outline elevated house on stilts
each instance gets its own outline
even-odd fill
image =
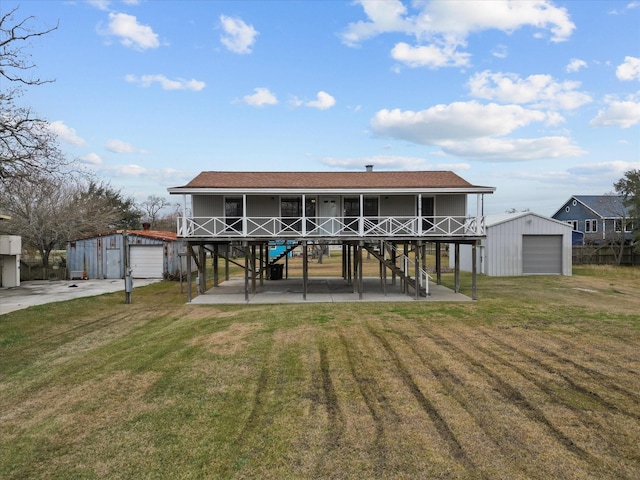
[[[428,297],[429,291],[428,267],[435,273],[435,282],[440,283],[442,245],[452,245],[457,249],[462,244],[476,245],[485,235],[483,208],[485,194],[492,194],[496,188],[473,185],[451,171],[374,171],[370,165],[363,172],[248,172],[204,171],[184,186],[169,189],[169,194],[182,195],[184,210],[178,220],[177,233],[187,244],[187,259],[198,263],[198,292],[205,293],[207,255],[213,258],[215,287],[219,283],[218,261],[221,256],[228,259],[232,251],[241,252],[245,274],[245,296],[255,293],[257,281],[262,281],[267,272],[276,271],[282,256],[269,258],[269,244],[275,242],[287,244],[287,249],[302,247],[303,264],[302,295],[306,299],[308,276],[308,245],[341,245],[343,262],[342,276],[363,299],[362,263],[363,252],[367,251],[379,261],[381,279],[389,273],[405,282],[408,294],[418,299]],[[433,242],[436,253],[435,266],[426,266],[425,245]],[[472,271],[472,298],[476,297],[476,272]],[[456,290],[459,289],[459,269],[456,265]],[[474,214],[467,214],[470,203],[476,208]]]

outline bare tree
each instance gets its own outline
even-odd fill
[[[0,186],[0,206],[12,218],[2,223],[2,230],[6,233],[21,234],[24,245],[40,252],[42,267],[48,267],[50,254],[53,249],[63,246],[66,241],[76,238],[101,232],[117,221],[119,213],[107,198],[93,195],[89,189],[90,181],[70,174],[57,176],[35,173],[30,176],[18,177]]]
[[[20,21],[15,20],[17,7],[0,17],[0,181],[3,182],[12,177],[29,174],[35,169],[53,172],[64,162],[64,157],[59,150],[55,134],[49,130],[47,121],[37,117],[30,108],[18,106],[16,101],[22,94],[25,87],[41,85],[52,81],[33,74],[36,67],[25,50],[31,40],[48,34],[57,29],[57,25],[52,28],[37,30],[31,28],[34,18],[28,17]]]
[[[623,197],[623,203],[628,209],[628,215],[630,219],[633,232],[634,248],[636,252],[640,252],[640,169],[633,169],[625,172],[625,177],[614,184],[615,191]]]
[[[613,255],[617,266],[621,264],[625,248],[626,240],[627,227],[630,220],[627,209],[622,197],[611,192],[606,194],[602,198],[602,203],[601,207],[610,220],[605,220],[605,233],[604,244],[609,248]]]
[[[144,220],[151,224],[151,228],[155,229],[158,221],[158,215],[161,210],[171,205],[171,203],[165,198],[154,195],[149,195],[147,199],[140,204],[140,206],[144,213]]]

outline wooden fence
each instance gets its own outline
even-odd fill
[[[572,246],[572,259],[573,265],[584,265],[588,264],[597,265],[617,265],[616,255],[619,247],[601,246]],[[631,246],[625,246],[621,258],[620,265],[635,266],[640,266],[640,254],[634,251]],[[616,254],[611,248],[616,248]]]

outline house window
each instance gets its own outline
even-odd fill
[[[302,202],[301,197],[282,197],[280,206],[281,212],[282,222],[296,231],[301,231]]]
[[[632,232],[633,230],[633,222],[630,220],[616,219],[615,222],[615,230],[618,234],[624,231],[625,233]]]
[[[365,217],[377,217],[379,212],[378,207],[378,197],[364,197],[364,201],[363,212]]]
[[[297,197],[290,198],[288,197],[283,197],[281,200],[281,217],[302,217],[302,202],[301,198]]]
[[[344,219],[345,227],[350,230],[354,232],[358,231],[358,218],[360,215],[360,197],[345,197],[343,202],[344,210]]]
[[[598,231],[597,228],[597,220],[593,219],[589,219],[591,220],[585,220],[585,233],[594,233]]]
[[[227,230],[234,230],[241,233],[242,227],[243,205],[243,199],[240,197],[226,197],[225,200],[225,222],[227,226]]]
[[[281,200],[280,211],[281,209],[281,217],[283,217],[283,223],[291,227],[296,231],[300,231],[302,214],[302,197],[283,197]],[[315,218],[316,212],[316,202],[315,198],[311,199],[307,198],[305,202],[305,216],[309,219]],[[313,225],[308,221],[307,228]]]
[[[565,223],[567,223],[572,226],[573,231],[578,229],[578,224],[577,220],[570,220]]]

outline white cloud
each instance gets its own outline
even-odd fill
[[[86,0],[87,3],[92,6],[98,9],[103,11],[107,11],[109,10],[110,0]]]
[[[444,154],[470,158],[485,159],[501,161],[518,161],[579,156],[586,152],[573,144],[569,137],[557,136],[526,139],[504,138],[508,134],[536,122],[554,125],[563,118],[554,113],[528,109],[516,105],[480,104],[472,100],[471,102],[458,102],[447,105],[438,105],[422,111],[381,110],[371,119],[371,126],[374,133],[380,136],[401,139],[420,144],[440,147]]]
[[[626,56],[624,63],[618,66],[616,70],[616,75],[618,79],[625,81],[638,80],[640,81],[640,58],[630,56]]]
[[[146,153],[145,151],[137,148],[131,144],[120,140],[115,139],[107,140],[107,144],[104,146],[110,151],[116,153]]]
[[[278,103],[277,97],[267,88],[254,88],[255,93],[252,95],[247,95],[243,97],[244,102],[249,105],[260,107],[267,105],[274,105]]]
[[[221,37],[221,42],[232,52],[240,54],[250,54],[256,37],[259,34],[252,25],[247,25],[242,19],[229,17],[221,14],[220,21],[224,33]]]
[[[497,45],[492,52],[492,55],[498,58],[502,59],[507,58],[508,54],[508,47],[505,45],[500,44],[502,45]]]
[[[469,64],[469,54],[457,51],[459,47],[466,47],[466,40],[471,33],[489,30],[499,30],[509,34],[523,27],[532,27],[537,29],[537,37],[543,36],[539,32],[550,32],[552,42],[566,41],[572,34],[575,27],[566,9],[554,6],[550,1],[540,0],[517,2],[506,0],[493,0],[489,9],[487,3],[474,0],[463,0],[454,2],[442,1],[426,1],[414,2],[413,7],[420,9],[414,15],[410,14],[406,6],[399,0],[380,1],[374,0],[359,0],[358,3],[363,7],[367,20],[350,23],[341,36],[343,43],[351,47],[357,46],[364,41],[383,33],[402,33],[415,38],[418,45],[411,47],[405,43],[397,43],[392,54],[396,60],[407,62],[411,66],[428,66],[434,68],[441,66],[456,66]],[[443,57],[449,60],[444,62]]]
[[[526,109],[517,105],[503,105],[493,104],[483,105],[474,101],[469,102],[457,102],[447,105],[437,105],[428,109],[416,112],[412,111],[390,110],[384,109],[377,112],[371,121],[372,130],[378,135],[399,138],[421,144],[430,145],[453,139],[458,140],[509,134],[516,129],[528,125],[533,122],[543,122],[549,120],[549,115],[542,111]]]
[[[149,75],[143,75],[140,77],[130,74],[125,76],[125,81],[132,83],[136,83],[143,87],[149,87],[154,83],[158,83],[163,90],[183,90],[200,91],[205,88],[206,84],[205,82],[196,80],[194,79],[188,80],[180,78],[172,80],[161,74]]]
[[[624,176],[624,172],[634,169],[640,169],[640,162],[610,161],[612,162],[602,162],[585,164],[570,168],[567,171],[573,174],[584,175],[594,175],[598,176],[614,174],[621,177]]]
[[[466,66],[469,64],[470,54],[466,53],[457,52],[454,47],[449,46],[441,47],[434,44],[423,46],[419,46],[413,47],[406,43],[400,42],[395,45],[391,52],[391,57],[411,67],[427,67],[434,68],[445,67]]]
[[[570,61],[566,68],[566,71],[570,73],[579,71],[580,69],[585,68],[587,67],[587,63],[583,60],[574,58],[570,60]]]
[[[611,98],[606,99],[608,106],[598,112],[597,116],[590,121],[589,125],[594,127],[617,126],[623,128],[627,128],[640,123],[640,95],[622,101]]]
[[[125,46],[140,50],[144,50],[150,48],[157,48],[160,44],[158,39],[158,35],[153,32],[152,28],[146,25],[139,24],[135,16],[122,13],[109,13],[108,34],[116,36],[120,38],[120,42]]]
[[[362,1],[356,2],[361,4],[369,21],[360,21],[350,24],[346,30],[342,35],[342,39],[345,44],[352,47],[358,46],[362,41],[373,37],[383,33],[394,32],[409,32],[413,30],[413,21],[409,18],[404,18],[407,10],[400,0],[376,1],[360,0]]]
[[[101,165],[103,163],[101,157],[95,153],[92,152],[84,156],[79,159],[81,163],[88,165],[97,166]]]
[[[446,141],[439,144],[445,152],[451,155],[482,160],[505,161],[525,161],[545,159],[551,159],[581,156],[588,152],[576,146],[568,137],[554,136],[529,139],[510,139],[489,137],[463,141]]]
[[[323,91],[318,91],[316,100],[306,102],[305,106],[322,110],[328,109],[334,106],[336,102],[334,97],[327,93]]]
[[[55,134],[61,141],[68,143],[75,146],[81,146],[85,145],[85,141],[77,135],[75,129],[72,128],[65,125],[63,121],[60,120],[52,122],[48,125],[49,130]]]
[[[489,71],[485,71],[476,74],[471,77],[468,83],[471,95],[478,98],[506,103],[529,104],[537,108],[547,108],[568,110],[575,109],[592,101],[591,97],[587,94],[575,90],[580,86],[580,82],[572,81],[558,82],[549,75],[532,75],[523,79],[516,74],[506,73],[493,73]]]

